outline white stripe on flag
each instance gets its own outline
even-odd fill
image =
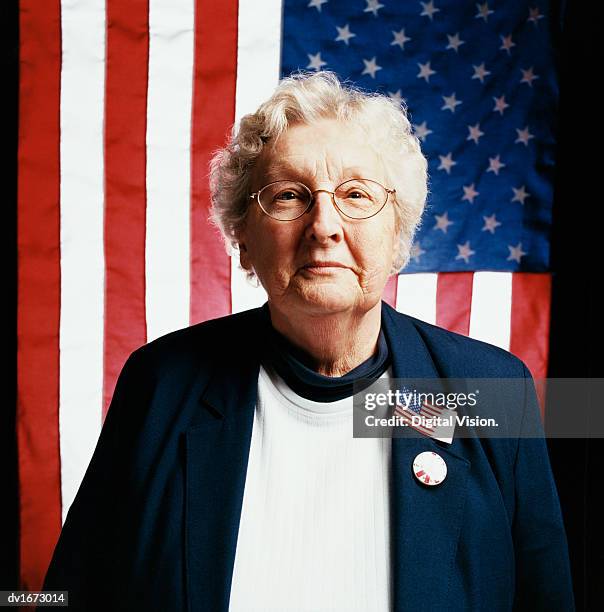
[[[470,321],[469,336],[497,346],[506,350],[510,348],[511,320],[512,286],[512,273],[502,272],[475,272],[473,280],[472,300]]]
[[[62,52],[60,126],[61,131],[60,154],[61,174],[60,185],[61,285],[59,421],[60,435],[62,516],[63,522],[78,489],[98,438],[102,422],[104,292],[103,213],[103,134],[105,35],[105,4],[103,0],[63,0],[61,6]]]
[[[260,104],[272,94],[279,80],[280,68],[282,7],[281,0],[264,0],[262,10],[258,10],[258,3],[253,0],[240,0],[238,18],[238,42],[235,123],[239,121],[243,115],[255,111]],[[263,287],[254,288],[247,280],[244,272],[239,268],[239,252],[234,252],[231,257],[231,278],[232,312],[238,312],[261,305],[268,299]]]
[[[245,114],[255,111],[260,104],[271,96],[278,82],[280,73],[281,35],[281,25],[282,11],[281,0],[264,0],[260,11],[257,0],[240,0],[238,16],[238,41],[235,119],[236,123]]]
[[[149,0],[149,75],[147,112],[148,120],[146,139],[147,153],[146,289],[147,340],[150,341],[166,333],[189,325],[190,299],[190,159],[194,34],[194,0]]]
[[[413,274],[399,274],[397,281],[397,290],[396,309],[399,311],[432,324],[436,323],[436,298],[438,273],[415,273]]]

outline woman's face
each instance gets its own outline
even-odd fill
[[[398,245],[393,196],[389,196],[386,206],[376,216],[361,220],[344,217],[335,207],[330,193],[318,192],[311,210],[291,222],[275,220],[261,210],[256,200],[251,201],[245,225],[239,236],[241,265],[246,269],[253,269],[267,292],[271,304],[283,311],[303,311],[309,314],[333,314],[346,311],[366,312],[380,301]],[[290,127],[273,146],[265,148],[254,169],[251,186],[253,192],[275,180],[293,180],[304,183],[312,191],[323,189],[331,192],[344,181],[351,178],[373,179],[390,189],[381,162],[358,127],[331,119],[324,119],[310,125],[297,124]],[[328,266],[318,267],[317,262],[330,262]]]

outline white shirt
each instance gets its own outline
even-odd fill
[[[275,373],[261,367],[258,383],[258,399],[255,412],[229,606],[229,612],[275,611],[316,612],[387,611],[391,610],[390,533],[390,512],[389,495],[391,438],[352,438],[352,397],[328,403],[311,401],[298,395]]]

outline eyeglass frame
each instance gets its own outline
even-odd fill
[[[277,221],[287,222],[297,220],[312,209],[315,199],[315,193],[324,192],[331,195],[333,204],[339,213],[350,219],[357,220],[365,220],[373,217],[381,212],[388,202],[390,194],[396,194],[396,189],[387,188],[379,182],[372,179],[360,178],[350,178],[336,186],[333,192],[328,190],[322,189],[311,191],[309,187],[303,183],[299,181],[284,179],[273,181],[265,185],[257,191],[248,196],[252,199],[256,199],[257,202],[264,214]],[[372,182],[381,186],[386,192],[386,198],[383,204],[377,211],[366,217],[352,217],[341,210],[336,201],[335,191],[343,185],[354,180],[363,180]],[[303,186],[307,190],[311,197],[308,205],[306,209],[296,217],[289,219],[279,219],[269,214],[264,208],[260,201],[260,195],[263,190],[270,186],[282,182],[287,182],[296,183]]]

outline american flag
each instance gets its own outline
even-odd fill
[[[296,68],[332,70],[362,86],[405,100],[430,162],[431,198],[408,270],[390,280],[384,298],[403,312],[508,349],[526,362],[535,378],[546,374],[551,276],[547,273],[554,137],[552,128],[557,91],[548,34],[551,27],[546,2],[393,1],[278,0],[20,0],[20,89],[18,238],[18,391],[17,426],[19,459],[21,588],[39,589],[62,524],[92,455],[120,369],[133,349],[173,330],[264,303],[264,291],[250,286],[209,222],[208,159],[223,144],[232,124],[270,95],[281,76]]]
[[[455,428],[455,423],[448,425],[448,419],[452,418],[455,419],[456,412],[444,406],[433,405],[424,400],[419,393],[410,390],[405,387],[400,391],[408,401],[403,405],[397,404],[393,410],[393,414],[401,419],[409,427],[420,433],[429,437],[442,440],[451,443]],[[446,419],[445,423],[439,423],[438,419]],[[415,419],[412,417],[420,417]]]

